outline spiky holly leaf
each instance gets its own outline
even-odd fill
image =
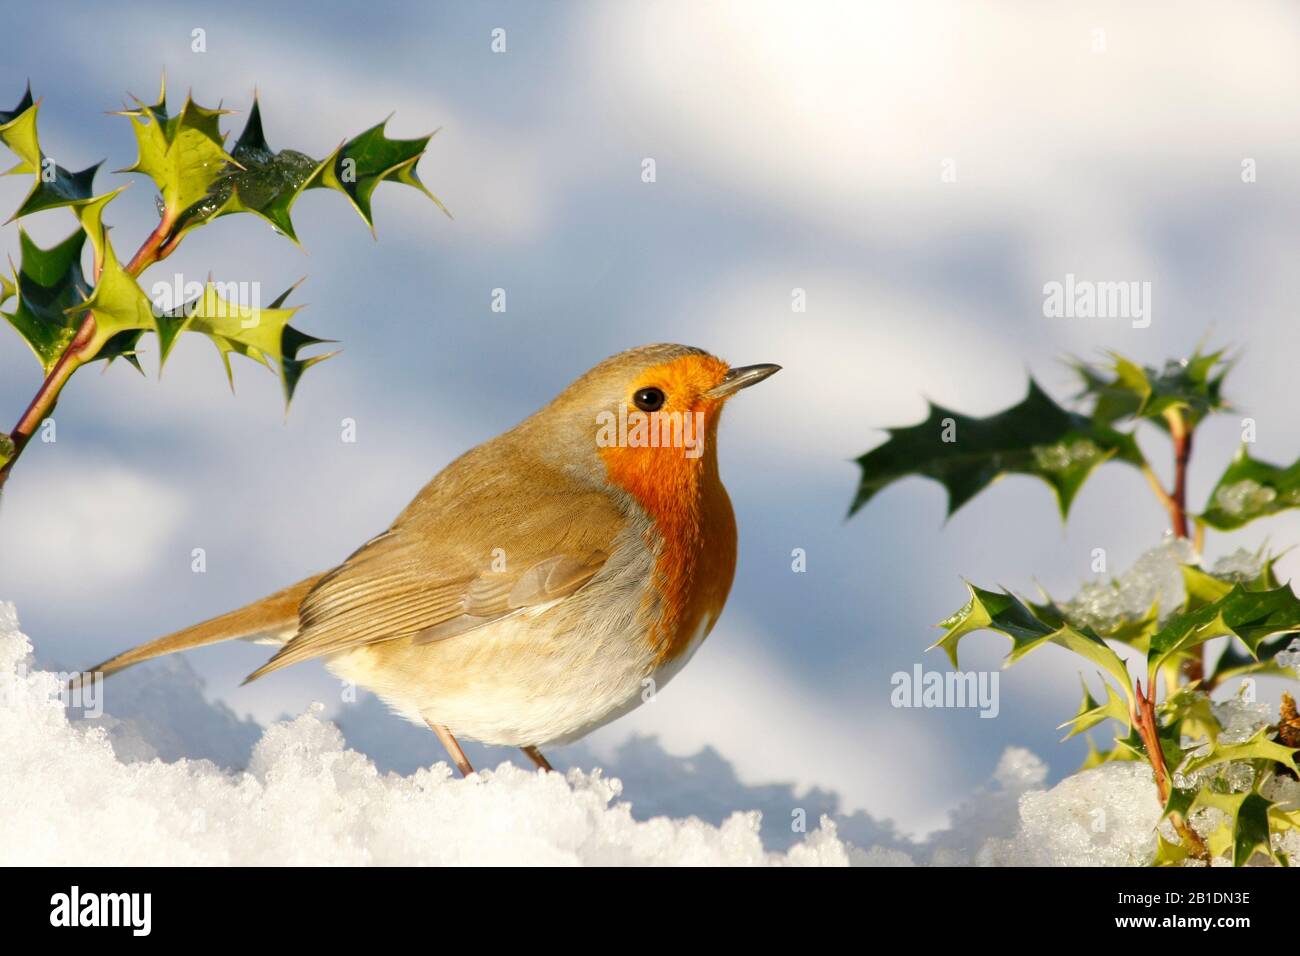
[[[89,292],[80,261],[86,235],[80,229],[49,249],[40,248],[24,231],[20,229],[21,264],[15,278],[15,305],[11,312],[0,312],[33,351],[47,375],[74,337],[81,320],[68,312],[82,302]]]
[[[1296,634],[1288,632],[1261,642],[1256,648],[1254,657],[1234,644],[1227,645],[1215,663],[1212,678],[1216,685],[1232,679],[1253,675],[1297,676],[1295,671],[1280,666],[1276,660],[1278,653],[1288,648]]]
[[[39,170],[41,157],[36,128],[38,105],[33,100],[29,83],[17,106],[11,110],[0,110],[0,140],[20,158],[19,164],[7,171],[7,174],[20,173],[34,173]]]
[[[1195,610],[1219,600],[1228,594],[1234,585],[1239,584],[1247,591],[1267,591],[1277,589],[1280,583],[1275,573],[1274,568],[1281,555],[1263,556],[1262,550],[1254,556],[1260,560],[1259,570],[1253,577],[1247,578],[1235,573],[1219,573],[1194,565],[1181,565],[1180,570],[1187,596],[1183,611]]]
[[[1072,364],[1085,383],[1081,398],[1093,400],[1093,420],[1108,425],[1127,419],[1143,418],[1152,420],[1162,428],[1168,429],[1165,414],[1177,409],[1192,426],[1209,413],[1227,408],[1222,396],[1222,383],[1231,367],[1222,350],[1204,354],[1199,350],[1189,359],[1168,361],[1162,369],[1142,366],[1116,353],[1111,353],[1108,365],[1095,365],[1078,362]]]
[[[369,199],[378,183],[386,179],[411,185],[428,195],[446,213],[446,208],[421,184],[414,169],[430,137],[413,140],[391,140],[384,136],[382,124],[341,145],[331,156],[320,162],[294,149],[273,150],[265,137],[259,103],[255,99],[244,129],[231,152],[234,161],[213,184],[207,195],[183,213],[176,231],[182,233],[224,215],[245,212],[262,217],[279,232],[299,243],[291,217],[292,206],[306,188],[335,188],[344,193],[373,231]]]
[[[1154,867],[1167,867],[1182,866],[1191,856],[1190,851],[1179,842],[1170,841],[1161,833],[1157,833],[1157,851],[1151,863]]]
[[[232,390],[234,385],[229,357],[231,353],[242,355],[280,373],[287,407],[306,368],[330,357],[333,353],[301,359],[298,355],[303,348],[326,341],[303,333],[287,324],[300,307],[283,307],[292,288],[281,295],[268,307],[255,307],[232,301],[223,296],[218,285],[209,281],[200,297],[159,318],[159,333],[164,359],[181,332],[188,331],[204,334],[213,342],[221,356]]]
[[[1027,396],[1020,404],[988,418],[970,418],[932,404],[926,420],[918,425],[889,429],[889,440],[857,459],[863,474],[849,515],[866,505],[880,490],[897,480],[914,474],[930,477],[943,484],[948,494],[948,516],[994,481],[1009,473],[1032,475],[1052,486],[1063,518],[1080,486],[1096,466],[1112,458],[1139,465],[1143,459],[1133,438],[1061,408],[1031,379]]]
[[[68,206],[90,199],[93,192],[94,177],[102,161],[78,172],[70,172],[44,156],[41,161],[41,171],[36,175],[33,187],[9,221],[15,220],[40,211]]]
[[[107,230],[103,221],[103,213],[106,206],[126,189],[125,185],[109,192],[73,203],[70,207],[87,237],[91,242],[94,255],[94,269],[96,275],[101,270],[107,244]]]
[[[1296,751],[1269,738],[1269,727],[1262,727],[1246,741],[1238,743],[1225,743],[1217,739],[1202,752],[1190,758],[1180,771],[1186,777],[1208,767],[1231,761],[1262,760],[1283,765],[1294,773],[1300,770],[1295,763]]]
[[[136,162],[121,172],[139,172],[152,178],[161,195],[164,216],[174,221],[187,209],[202,199],[232,160],[224,148],[224,137],[219,128],[219,117],[230,111],[200,107],[188,95],[179,113],[172,115],[167,111],[165,82],[157,103],[148,105],[137,99],[137,107],[119,113],[129,118],[137,141],[138,155]]]
[[[387,119],[342,144],[314,171],[305,188],[331,188],[343,193],[374,233],[370,198],[379,183],[385,181],[400,182],[418,189],[447,214],[446,207],[421,183],[416,171],[416,166],[433,134],[413,139],[391,139],[385,133]]]
[[[1270,840],[1270,813],[1273,803],[1255,791],[1225,794],[1217,793],[1203,786],[1191,804],[1192,809],[1211,807],[1225,814],[1225,822],[1207,838],[1207,847],[1213,856],[1227,856],[1235,867],[1245,866],[1256,852],[1275,860]]]
[[[1109,589],[1115,593],[1119,602],[1120,583],[1113,580],[1106,584],[1100,584],[1085,590],[1061,606],[1067,616],[1078,625],[1085,625],[1103,639],[1117,641],[1128,645],[1142,653],[1146,652],[1150,637],[1159,629],[1160,597],[1155,598],[1147,610],[1139,614],[1122,613],[1118,616],[1097,613],[1090,607],[1093,598]]]
[[[1215,486],[1198,521],[1221,531],[1234,530],[1258,518],[1269,516],[1300,505],[1300,460],[1288,467],[1280,467],[1251,457],[1243,444]]]
[[[1088,746],[1088,753],[1076,772],[1081,772],[1110,762],[1123,761],[1129,762],[1144,759],[1141,755],[1135,753],[1127,747],[1119,745],[1119,738],[1115,739],[1115,744],[1110,750],[1102,751],[1097,747],[1090,734],[1085,736]]]
[[[311,177],[323,164],[300,152],[288,149],[275,152],[268,145],[263,130],[259,103],[255,99],[245,127],[231,153],[235,165],[228,165],[222,174],[212,185],[207,194],[182,214],[176,232],[182,233],[220,216],[241,212],[258,215],[297,244],[298,240],[290,215],[291,208]]]
[[[1213,712],[1210,697],[1196,686],[1184,685],[1172,694],[1160,707],[1160,713],[1163,723],[1177,730],[1179,739],[1205,740],[1211,743],[1217,741],[1221,727]]]
[[[8,170],[7,174],[26,173],[34,175],[34,185],[17,210],[7,221],[12,221],[36,212],[66,206],[89,198],[93,190],[93,181],[100,162],[78,172],[71,172],[44,155],[40,147],[37,123],[39,103],[33,103],[29,86],[18,106],[13,111],[0,111],[0,140],[19,156],[20,163]]]
[[[1050,604],[1039,605],[1025,602],[1006,592],[992,592],[967,584],[970,599],[964,607],[939,625],[947,632],[930,648],[943,647],[954,667],[958,666],[957,646],[963,637],[975,631],[992,630],[1006,635],[1013,644],[1004,663],[1009,666],[1042,644],[1055,643],[1083,656],[1115,679],[1127,695],[1131,694],[1128,670],[1116,653],[1093,632],[1074,628],[1065,620],[1059,609]]]
[[[1079,709],[1074,718],[1059,725],[1057,729],[1071,728],[1062,741],[1063,742],[1109,719],[1116,720],[1125,726],[1126,730],[1130,727],[1130,718],[1128,704],[1114,689],[1110,682],[1102,680],[1106,693],[1106,701],[1099,704],[1091,695],[1086,683],[1081,679],[1084,695]]]
[[[78,312],[89,310],[94,314],[96,326],[95,336],[87,348],[88,354],[97,355],[112,341],[123,342],[122,336],[135,336],[130,340],[133,346],[142,331],[157,329],[153,306],[137,282],[119,262],[106,236],[100,236],[99,241],[103,250],[103,262],[99,277],[89,297],[76,308]]]
[[[1300,628],[1300,602],[1288,585],[1266,590],[1250,590],[1238,583],[1221,597],[1194,610],[1181,612],[1169,620],[1151,640],[1148,655],[1148,669],[1152,676],[1174,655],[1183,653],[1212,638],[1226,636],[1237,637],[1254,656],[1261,641],[1278,634]]]

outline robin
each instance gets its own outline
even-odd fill
[[[681,669],[715,626],[733,581],[737,549],[736,520],[718,472],[716,437],[720,411],[732,395],[780,370],[772,364],[734,367],[695,347],[662,344],[631,349],[599,363],[521,424],[463,454],[429,482],[391,525],[339,565],[244,607],[124,652],[93,669],[106,675],[164,654],[234,639],[268,641],[282,645],[245,683],[297,662],[320,657],[336,676],[375,692],[395,712],[433,729],[464,776],[474,772],[456,737],[521,748],[540,769],[552,769],[538,747],[571,742],[637,707]]]

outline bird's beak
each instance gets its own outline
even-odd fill
[[[749,366],[733,367],[726,373],[721,382],[704,394],[711,399],[718,399],[727,397],[742,389],[758,383],[779,371],[781,366],[773,364],[759,364]]]

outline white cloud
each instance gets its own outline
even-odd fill
[[[1240,160],[1251,156],[1275,170],[1293,165],[1300,150],[1300,132],[1287,118],[1300,90],[1300,39],[1289,4],[1255,4],[1249,17],[1227,16],[1217,4],[1131,5],[804,2],[610,4],[590,24],[591,68],[637,121],[638,143],[660,159],[661,180],[671,179],[674,160],[706,168],[718,182],[833,231],[910,242],[1008,223],[1028,236],[1037,268],[1051,272],[1088,249],[1100,268],[1144,269],[1141,218],[1153,204],[1175,209],[1193,184],[1204,194],[1241,189]],[[953,159],[958,181],[941,183],[941,162]],[[1094,30],[1104,30],[1106,52],[1093,53]]]
[[[187,511],[185,496],[150,476],[110,459],[99,459],[73,453],[55,454],[56,445],[30,447],[13,479],[6,486],[2,507],[4,548],[0,550],[0,575],[9,593],[23,595],[25,599],[54,604],[66,600],[74,586],[78,602],[91,603],[112,593],[121,585],[146,579],[162,558],[166,546]]]

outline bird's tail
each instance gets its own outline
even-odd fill
[[[234,639],[247,639],[261,636],[290,638],[297,627],[299,605],[322,575],[316,575],[241,608],[140,645],[105,661],[85,673],[107,676],[138,663],[179,651]]]

